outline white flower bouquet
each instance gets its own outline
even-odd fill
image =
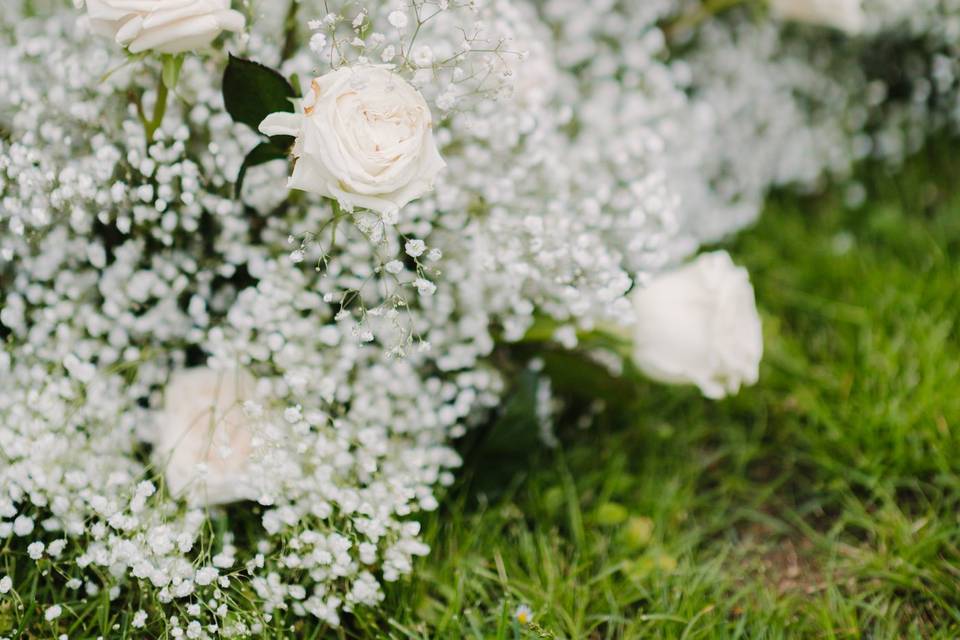
[[[75,5],[15,1],[0,20],[0,336],[0,537],[57,569],[48,575],[79,596],[144,590],[154,605],[130,612],[133,626],[150,635],[196,638],[255,635],[280,608],[334,627],[359,608],[371,607],[430,550],[419,540],[418,512],[435,510],[461,462],[456,440],[491,418],[524,362],[510,359],[518,341],[590,352],[598,334],[617,338],[601,358],[617,371],[627,364],[662,382],[694,385],[718,399],[758,380],[762,346],[761,325],[748,275],[724,253],[708,253],[683,266],[703,246],[752,223],[773,187],[814,188],[827,177],[845,178],[852,162],[870,155],[899,160],[937,125],[951,126],[959,113],[940,107],[956,95],[956,58],[919,50],[930,69],[898,104],[862,60],[868,43],[904,28],[905,19],[935,53],[951,32],[939,6],[911,16],[877,2],[747,1],[720,14],[689,1],[431,0],[230,3],[226,0],[86,0]],[[48,622],[64,615],[59,603],[48,603]],[[544,439],[550,441],[549,410],[544,410]],[[0,591],[20,588],[8,575]]]

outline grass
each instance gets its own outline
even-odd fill
[[[767,352],[759,385],[726,402],[710,403],[692,391],[614,381],[558,355],[547,361],[557,385],[572,395],[607,397],[609,411],[588,430],[567,429],[557,450],[544,450],[523,434],[536,428],[520,419],[505,419],[468,457],[464,478],[426,529],[435,552],[420,566],[416,579],[392,590],[387,610],[392,619],[373,628],[358,624],[357,638],[374,628],[393,638],[955,638],[960,636],[960,209],[960,192],[948,188],[960,169],[947,149],[932,149],[899,172],[875,166],[862,171],[870,197],[861,209],[847,210],[837,192],[819,198],[773,197],[760,223],[729,246],[737,261],[750,268],[764,316]],[[524,629],[508,620],[521,602],[534,609],[536,626]]]
[[[558,391],[571,399],[558,449],[548,450],[536,441],[529,381],[521,377],[504,413],[491,428],[464,443],[466,464],[459,482],[423,526],[434,553],[420,562],[414,577],[390,588],[383,610],[360,615],[335,632],[278,614],[267,637],[500,638],[955,638],[960,636],[960,199],[960,190],[949,188],[960,172],[953,149],[935,147],[900,171],[865,167],[862,178],[870,196],[862,209],[848,210],[835,191],[819,198],[773,197],[759,225],[741,235],[728,249],[750,269],[764,316],[766,352],[760,384],[720,403],[705,401],[694,390],[662,388],[639,380],[611,378],[575,354],[551,353],[544,361]],[[141,637],[129,629],[129,612],[104,594],[88,601],[61,621],[71,637]],[[42,622],[42,603],[60,600],[43,589],[24,595],[25,609],[0,604],[0,636],[23,628],[24,637],[56,637],[52,628]],[[521,603],[533,609],[534,623],[521,626],[512,615]],[[579,414],[602,401],[588,428],[577,427]]]

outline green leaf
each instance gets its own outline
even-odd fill
[[[258,63],[231,56],[223,77],[223,96],[226,109],[235,122],[243,123],[257,131],[260,124],[268,115],[278,112],[294,112],[294,106],[291,99],[296,97],[296,92],[290,83],[278,72]]]
[[[287,159],[288,153],[289,145],[285,147],[272,142],[264,142],[255,147],[245,158],[238,175],[235,185],[235,197],[239,198],[241,194],[243,184],[247,171],[251,168],[257,166],[276,160]]]
[[[184,54],[178,55],[163,55],[163,62],[162,79],[165,86],[171,91],[175,89],[178,83],[180,74],[184,59]]]

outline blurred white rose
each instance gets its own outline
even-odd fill
[[[128,48],[131,53],[138,53],[149,50],[170,54],[176,54],[208,46],[222,31],[242,31],[245,25],[245,18],[240,12],[230,9],[230,0],[85,0],[92,31],[114,39],[117,43]]]
[[[809,23],[836,28],[851,34],[857,34],[863,30],[866,17],[860,0],[771,0],[771,6],[774,13],[783,19]]]
[[[249,374],[241,370],[223,372],[205,368],[194,368],[177,372],[171,378],[166,388],[164,406],[157,419],[155,444],[155,458],[160,469],[164,472],[168,489],[175,497],[185,497],[191,505],[212,505],[256,498],[248,469],[252,452],[252,425],[243,408],[243,403],[255,397],[255,381]]]
[[[755,384],[759,377],[759,366],[763,351],[762,330],[753,290],[746,269],[736,266],[725,251],[702,254],[689,264],[658,276],[647,286],[632,293],[636,319],[633,334],[634,344],[633,359],[638,368],[655,380],[670,384],[695,384],[707,398],[717,399],[738,392],[741,386]]]
[[[362,65],[341,68],[314,80],[297,113],[278,113],[268,116],[259,128],[266,135],[287,135],[296,137],[293,154],[297,161],[288,187],[335,199],[347,210],[362,208],[383,213],[394,213],[411,201],[430,191],[438,174],[445,166],[433,137],[431,112],[422,95],[398,75],[382,67]]]

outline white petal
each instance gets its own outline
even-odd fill
[[[304,118],[301,114],[285,112],[278,112],[269,115],[261,122],[258,128],[261,133],[268,136],[284,135],[289,136],[299,136]]]

